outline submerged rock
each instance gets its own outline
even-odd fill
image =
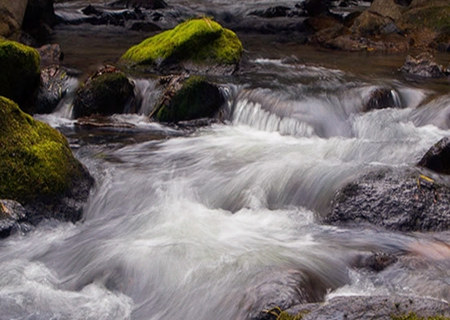
[[[363,111],[367,112],[371,110],[378,109],[391,108],[400,107],[399,103],[398,96],[393,90],[385,88],[378,88],[371,92],[370,96],[364,106]]]
[[[368,320],[373,319],[382,320],[405,319],[421,319],[439,316],[443,317],[438,319],[443,319],[450,316],[450,305],[446,302],[434,299],[414,296],[345,296],[333,298],[323,304],[308,305],[307,309],[303,308],[303,315],[302,320],[324,320],[335,319],[358,320]],[[303,307],[301,305],[286,311],[287,314],[296,315],[298,311],[295,309]],[[410,318],[406,317],[410,314]]]
[[[400,69],[400,71],[412,76],[415,76],[425,78],[440,78],[446,76],[443,66],[436,63],[433,56],[429,53],[425,52],[415,57],[413,57],[408,55],[404,64]]]
[[[114,67],[110,66],[106,66],[98,71],[84,83],[84,84],[78,91],[74,102],[73,115],[76,118],[95,114],[106,115],[111,115],[117,113],[123,113],[133,104],[134,98],[134,86],[128,79],[125,74]]]
[[[23,205],[27,212],[26,222],[37,223],[43,218],[52,218],[75,221],[80,219],[82,206],[89,194],[89,190],[92,185],[93,181],[86,169],[73,156],[66,139],[56,130],[44,123],[35,120],[30,116],[21,111],[15,102],[0,96],[0,159],[0,198],[18,201]]]
[[[429,150],[419,162],[418,166],[424,167],[439,173],[446,174],[450,174],[450,137],[444,137],[432,147]]]
[[[242,45],[235,33],[230,30],[223,28],[217,23],[208,18],[202,18],[189,20],[180,24],[173,29],[161,33],[145,40],[139,44],[130,48],[122,57],[122,61],[127,64],[132,66],[141,65],[150,66],[161,71],[168,69],[172,66],[182,66],[190,69],[189,64],[206,67],[218,65],[228,65],[237,66],[240,60],[242,52]]]
[[[28,111],[32,110],[33,101],[39,85],[40,73],[40,57],[38,51],[32,48],[13,41],[5,40],[0,39],[0,95],[13,100],[19,104],[23,110]]]
[[[325,223],[336,225],[347,225],[370,224],[392,230],[405,231],[437,231],[448,230],[450,226],[450,187],[443,182],[437,182],[413,170],[396,171],[392,169],[387,169],[367,174],[349,183],[336,193],[333,201],[331,213],[324,219]]]
[[[164,78],[166,88],[161,99],[153,113],[158,121],[167,122],[176,122],[211,117],[218,113],[225,100],[223,95],[217,86],[207,81],[204,77],[192,76],[188,78],[184,76],[179,76],[175,77]]]

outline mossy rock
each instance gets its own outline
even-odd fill
[[[204,77],[192,76],[183,82],[181,89],[176,91],[170,99],[169,101],[157,107],[156,120],[163,122],[175,122],[191,120],[202,118],[213,117],[219,110],[225,101],[224,97],[217,86],[209,82]]]
[[[76,98],[74,102],[73,116],[76,118],[93,115],[93,114],[104,115],[110,115],[118,113],[123,113],[129,104],[131,104],[134,98],[134,88],[124,73],[114,70],[108,70],[105,72],[101,71],[86,81],[83,87],[78,90]]]
[[[423,28],[427,28],[439,34],[445,33],[446,34],[450,33],[450,5],[449,4],[445,5],[431,5],[422,7],[414,8],[408,11],[404,14],[402,18],[402,22],[407,26],[414,29],[420,30]]]
[[[75,181],[85,174],[83,167],[73,156],[66,139],[56,130],[44,123],[35,120],[29,115],[21,111],[17,104],[4,97],[0,97],[0,198],[16,200],[24,205],[42,198],[50,198],[61,197],[71,190]]]
[[[230,30],[224,28],[216,22],[208,18],[201,18],[189,20],[180,24],[173,29],[161,33],[145,40],[139,44],[130,48],[122,57],[122,61],[129,64],[136,65],[147,65],[158,66],[175,64],[188,61],[198,64],[208,64],[231,65],[237,64],[240,60],[243,48],[241,43],[235,33]]]
[[[33,100],[39,86],[40,76],[40,57],[37,50],[14,41],[5,40],[0,39],[0,95],[13,100],[19,104],[24,111],[30,111],[32,106]]]

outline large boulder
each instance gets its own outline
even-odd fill
[[[398,0],[374,0],[369,9],[369,11],[377,14],[381,16],[390,18],[394,20],[397,20],[401,18],[404,10],[404,6],[400,5]]]
[[[73,156],[67,141],[61,133],[44,123],[35,120],[30,116],[22,111],[14,102],[4,97],[0,97],[0,165],[0,199],[10,199],[20,202],[25,208],[27,212],[27,221],[34,223],[45,217],[75,221],[81,217],[82,204],[87,198],[93,181],[86,169]]]
[[[224,28],[214,21],[208,18],[201,18],[189,20],[180,24],[173,29],[161,33],[145,40],[139,44],[132,47],[122,56],[122,61],[127,64],[135,66],[138,65],[151,66],[161,71],[175,65],[179,66],[181,65],[189,69],[191,63],[195,66],[203,66],[207,67],[216,65],[235,66],[239,63],[243,49],[240,41],[234,32]]]
[[[53,4],[53,0],[29,0],[28,3],[23,22],[23,29],[32,35],[40,39],[46,38],[49,35],[50,29],[56,22],[56,16],[54,10]]]
[[[27,111],[31,110],[34,97],[39,85],[40,73],[40,57],[38,52],[32,48],[13,41],[5,40],[0,40],[0,95],[11,99],[18,103],[23,110]]]
[[[444,137],[438,142],[429,149],[429,150],[418,163],[418,166],[424,167],[439,173],[446,174],[450,174],[450,137]]]
[[[445,181],[436,181],[414,170],[402,170],[386,169],[369,173],[347,184],[337,192],[334,198],[330,214],[324,218],[324,222],[335,225],[355,225],[368,224],[383,227],[387,229],[401,231],[437,231],[448,230],[450,226],[450,188]]]
[[[73,116],[76,118],[95,114],[100,115],[110,115],[118,113],[124,113],[133,104],[134,98],[134,87],[125,74],[114,67],[110,66],[106,66],[97,71],[92,77],[90,77],[78,91],[74,101]]]
[[[27,6],[28,0],[0,0],[0,37],[9,37],[13,35],[20,30]]]
[[[219,88],[215,85],[207,81],[204,77],[192,76],[188,78],[182,76],[178,77],[170,77],[164,80],[167,82],[165,91],[158,105],[156,106],[154,114],[158,121],[175,123],[180,121],[195,120],[195,119],[212,117],[219,112],[220,108],[225,101],[225,99]]]

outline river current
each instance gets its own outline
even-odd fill
[[[332,61],[333,53],[292,46],[272,51],[249,36],[247,68],[236,78],[217,79],[228,98],[225,121],[193,131],[154,123],[147,119],[156,98],[154,79],[134,78],[136,92],[142,100],[139,114],[112,116],[113,122],[133,124],[133,128],[83,129],[76,126],[70,116],[71,98],[63,102],[54,114],[36,117],[64,131],[77,158],[86,165],[96,181],[84,211],[83,220],[75,224],[47,220],[28,233],[14,235],[0,242],[0,319],[248,319],[278,300],[293,304],[323,301],[335,296],[392,294],[425,296],[450,301],[449,232],[430,234],[392,232],[367,226],[348,228],[323,225],[319,221],[329,210],[335,192],[347,182],[364,172],[377,168],[414,166],[432,144],[449,135],[450,99],[445,82],[418,83],[405,81],[391,66],[404,57],[371,57],[355,55]],[[405,260],[377,273],[354,267],[354,261],[373,252],[382,252],[405,256]],[[398,108],[361,112],[375,88],[389,88]],[[101,45],[95,42],[91,48],[67,47],[69,63],[80,66],[74,54],[91,54]],[[64,27],[56,31],[56,39],[72,31]],[[350,63],[354,61],[374,65],[357,67]],[[98,55],[87,63],[102,62]],[[441,249],[432,250],[436,243],[444,244]],[[126,42],[114,52],[126,49]]]

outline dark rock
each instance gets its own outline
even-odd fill
[[[163,0],[119,0],[111,3],[110,6],[115,7],[125,7],[127,8],[132,7],[134,8],[139,7],[147,9],[153,9],[151,10],[162,9],[167,8],[167,3]]]
[[[353,267],[361,269],[361,268],[376,272],[379,272],[398,261],[398,259],[395,255],[382,252],[378,252],[368,255],[363,255],[357,256],[351,264]]]
[[[149,32],[160,31],[161,29],[159,26],[153,23],[149,22],[134,22],[130,28],[130,29],[136,31]]]
[[[16,201],[12,200],[0,200],[0,238],[4,238],[8,236],[12,233],[14,229],[17,229],[21,220],[25,219],[26,215],[26,210],[21,204]]]
[[[103,14],[103,12],[97,9],[91,5],[88,5],[86,8],[82,9],[82,13],[86,15],[92,15],[99,16]]]
[[[410,5],[412,1],[413,0],[394,0],[395,3],[401,6],[406,6],[406,7]]]
[[[329,8],[331,4],[331,0],[306,0],[303,5],[304,8],[310,16],[317,16],[323,14],[329,13]]]
[[[45,113],[49,113],[53,112],[60,102],[64,97],[67,93],[70,88],[71,81],[71,77],[67,72],[65,68],[56,65],[52,65],[54,66],[47,67],[41,70],[41,82],[38,94],[36,100],[35,107],[33,111],[40,114]]]
[[[53,5],[53,0],[29,0],[27,8],[25,14],[23,25],[23,29],[30,34],[35,37],[39,39],[47,38],[50,34],[51,28],[57,21]]]
[[[429,53],[426,52],[419,55],[414,58],[414,57],[408,55],[404,64],[400,69],[400,71],[412,76],[420,77],[425,78],[440,78],[446,76],[443,66],[436,63],[433,56]]]
[[[427,151],[427,152],[419,162],[418,166],[424,167],[439,173],[446,174],[450,174],[450,137],[444,137]]]
[[[159,121],[166,122],[175,122],[198,119],[208,117],[212,117],[216,115],[225,101],[225,99],[219,88],[202,77],[196,76],[192,76],[188,78],[184,76],[177,76],[165,78],[161,81],[168,83],[165,86],[165,90],[161,99],[151,116],[154,115]]]
[[[42,46],[37,49],[41,58],[41,66],[57,65],[63,60],[64,56],[59,45],[57,44],[49,44]]]
[[[249,15],[253,15],[266,18],[282,17],[286,17],[291,9],[289,7],[281,6],[274,6],[276,7],[271,7],[264,10],[256,10],[249,13]]]
[[[121,72],[113,66],[105,66],[99,70],[85,82],[83,86],[78,91],[74,102],[73,117],[77,118],[94,114],[109,115],[125,112],[134,103],[134,87],[125,74]]]
[[[0,37],[10,37],[18,33],[22,24],[28,1],[29,0],[16,0],[14,1],[2,1],[0,4]]]
[[[425,318],[440,315],[446,317],[450,316],[450,305],[446,302],[434,299],[414,296],[347,296],[343,297],[335,297],[321,305],[312,305],[307,308],[312,309],[310,313],[304,314],[302,320],[327,320],[334,319],[357,320],[367,320],[371,319],[384,320],[392,320],[395,316],[399,317],[414,313],[417,318]]]
[[[370,96],[368,100],[363,107],[363,111],[365,112],[376,109],[392,108],[396,108],[400,107],[397,93],[393,90],[385,88],[378,88],[371,92]]]
[[[332,205],[331,213],[324,219],[325,223],[336,225],[347,225],[370,224],[392,230],[405,231],[435,231],[448,230],[450,226],[450,187],[443,182],[437,182],[413,170],[400,170],[386,169],[367,174],[346,185],[336,193]]]

